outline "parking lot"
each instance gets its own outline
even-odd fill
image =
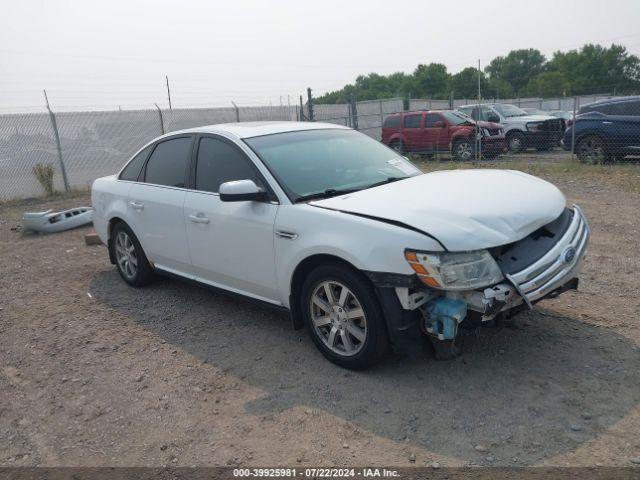
[[[579,290],[541,303],[536,310],[519,315],[514,323],[481,331],[479,337],[463,337],[464,355],[452,361],[436,362],[428,351],[416,361],[389,356],[376,368],[362,373],[342,370],[324,359],[303,331],[292,331],[287,317],[240,300],[165,278],[144,289],[131,289],[120,279],[103,246],[86,246],[83,238],[89,227],[53,235],[35,235],[14,230],[23,212],[90,204],[88,195],[73,198],[0,205],[0,465],[132,466],[137,465],[334,465],[447,466],[470,465],[629,465],[640,461],[640,265],[639,245],[640,174],[633,166],[604,170],[609,166],[577,167],[554,156],[530,168],[558,185],[572,202],[580,203],[591,222],[592,235]],[[451,166],[429,163],[426,170]]]

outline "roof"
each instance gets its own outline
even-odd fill
[[[614,97],[603,99],[598,100],[587,104],[584,104],[583,107],[613,103],[623,103],[629,101],[635,101],[640,100],[640,96],[625,96],[623,97]]]
[[[318,122],[275,121],[257,121],[255,122],[248,122],[230,123],[202,126],[184,130],[171,132],[171,136],[180,133],[210,133],[225,134],[233,136],[237,138],[248,138],[266,135],[296,131],[327,129],[347,129],[349,128],[341,125]]]
[[[395,112],[388,114],[388,116],[413,114],[430,113],[452,112],[455,110],[448,108],[444,108],[446,109],[420,109],[403,111],[399,112]]]

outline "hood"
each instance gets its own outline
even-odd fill
[[[550,115],[543,115],[535,114],[533,115],[520,116],[512,117],[506,117],[506,122],[537,122],[549,120],[558,120],[558,118]]]
[[[495,129],[501,128],[503,126],[499,123],[490,122],[486,121],[477,121],[478,126],[482,128]]]
[[[517,171],[503,170],[480,169],[476,170],[452,170],[429,173],[349,194],[311,202],[311,205],[398,222],[422,231],[436,238],[450,251],[464,251],[495,247],[519,240],[558,217],[565,207],[566,200],[558,188],[542,179]]]

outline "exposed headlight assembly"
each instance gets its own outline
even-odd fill
[[[430,287],[445,290],[469,290],[487,286],[503,280],[503,276],[501,271],[493,258],[487,250],[480,250],[468,252],[450,253],[429,253],[406,249],[405,258],[423,283]]]

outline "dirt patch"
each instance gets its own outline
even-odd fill
[[[538,310],[520,315],[512,328],[484,329],[478,338],[464,337],[465,355],[451,362],[435,362],[428,353],[414,361],[389,356],[377,368],[361,373],[347,372],[325,361],[304,332],[292,331],[286,317],[242,301],[176,281],[161,280],[145,289],[127,288],[109,263],[105,247],[84,245],[85,228],[54,235],[33,235],[10,230],[18,223],[24,207],[11,204],[0,211],[0,465],[122,465],[419,465],[436,461],[443,465],[628,465],[640,455],[640,287],[639,222],[640,196],[593,177],[558,175],[552,178],[572,200],[582,205],[594,231],[579,290],[541,303]],[[28,210],[68,208],[90,202],[87,196],[29,205]]]

